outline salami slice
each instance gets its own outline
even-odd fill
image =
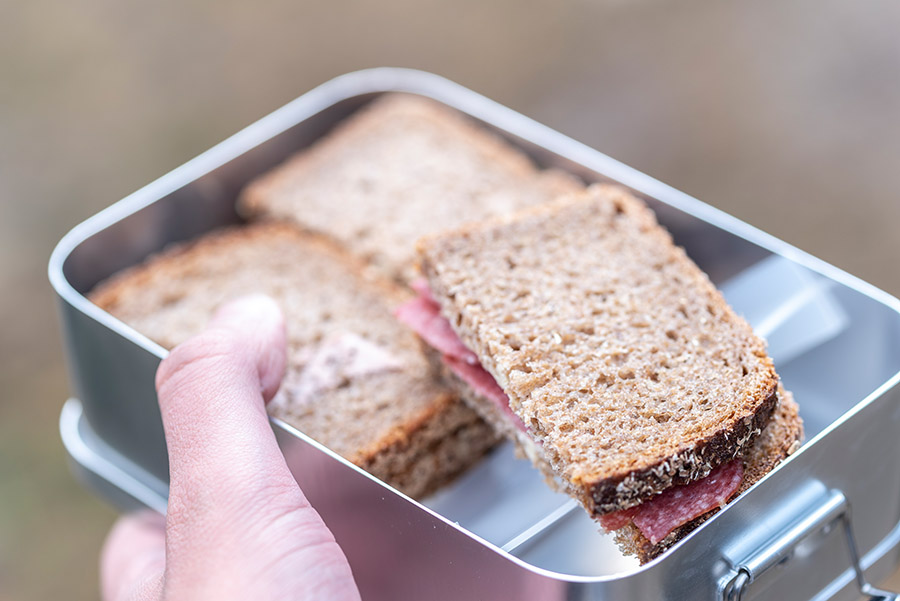
[[[632,508],[621,510],[606,514],[600,516],[599,521],[602,527],[606,530],[612,532],[620,529],[631,523],[634,516],[637,511],[638,507],[632,507]]]
[[[436,305],[438,305],[431,292],[431,290],[427,280],[423,278],[418,278],[410,283],[410,287],[421,297]]]
[[[509,407],[509,398],[496,382],[492,375],[480,365],[472,365],[445,354],[442,359],[445,364],[450,369],[473,389],[489,399],[497,405],[508,419],[518,428],[524,432],[526,429],[524,424],[521,420]]]
[[[496,404],[518,429],[526,431],[524,423],[509,407],[509,398],[496,382],[492,375],[483,368],[474,353],[464,345],[449,323],[440,313],[439,306],[433,298],[425,280],[416,280],[411,285],[419,296],[400,306],[395,312],[396,317],[415,331],[430,345],[441,353],[444,364],[473,389]]]
[[[633,519],[634,523],[652,544],[656,544],[676,528],[700,516],[717,507],[724,505],[740,486],[743,476],[743,466],[740,458],[715,468],[707,477],[683,486],[672,487],[650,501],[640,506]]]
[[[673,487],[639,506],[601,516],[600,523],[608,531],[618,530],[632,521],[652,544],[656,544],[678,527],[726,503],[739,488],[743,478],[743,465],[740,459],[736,459],[713,470],[707,477],[682,486]]]
[[[415,331],[430,345],[443,354],[473,365],[479,365],[478,357],[469,349],[463,343],[452,329],[448,321],[440,314],[439,307],[430,297],[419,296],[398,307],[395,311],[395,317]]]

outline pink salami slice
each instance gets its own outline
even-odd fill
[[[476,355],[464,345],[449,323],[440,313],[439,306],[432,296],[426,280],[415,280],[411,285],[419,296],[405,303],[396,309],[395,316],[419,334],[427,343],[440,352],[445,365],[473,389],[498,405],[501,410],[520,430],[527,431],[522,421],[509,407],[509,398],[495,380],[492,375],[481,366]]]
[[[739,488],[743,478],[743,465],[740,459],[736,459],[713,470],[707,477],[682,486],[672,487],[654,498],[636,507],[607,514],[600,517],[600,523],[607,531],[615,531],[633,522],[641,532],[652,544],[656,544],[678,527],[726,503]]]
[[[474,353],[464,345],[445,318],[440,314],[439,307],[434,301],[424,296],[419,296],[403,304],[395,310],[395,317],[415,331],[430,345],[443,354],[473,365],[478,365],[479,361]]]
[[[631,523],[634,516],[637,511],[638,507],[632,507],[632,508],[621,510],[606,514],[600,516],[599,521],[602,527],[606,530],[612,532],[620,529]]]
[[[509,398],[496,382],[492,375],[480,365],[472,365],[445,354],[442,359],[447,366],[459,377],[477,392],[494,402],[514,425],[522,431],[526,431],[525,425],[521,420],[509,407]]]
[[[421,297],[437,305],[438,303],[434,298],[427,280],[423,278],[418,278],[410,283],[410,287]]]
[[[652,544],[656,544],[676,528],[700,516],[717,507],[724,505],[739,488],[743,477],[743,466],[741,460],[736,459],[715,469],[707,477],[683,486],[672,487],[646,503],[642,504],[633,518],[634,523]]]

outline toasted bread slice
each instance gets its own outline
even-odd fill
[[[212,233],[196,241],[174,247],[104,282],[89,295],[93,302],[168,349],[200,331],[218,306],[241,295],[258,292],[273,296],[285,314],[288,333],[288,368],[280,391],[270,405],[270,412],[378,477],[415,497],[429,492],[469,466],[496,442],[494,433],[456,395],[437,381],[416,337],[393,318],[392,308],[410,295],[406,288],[365,272],[364,265],[323,239],[309,235],[288,224],[257,224]]]
[[[595,516],[636,506],[671,486],[702,479],[714,468],[746,453],[776,407],[778,378],[762,340],[731,309],[703,272],[677,247],[646,205],[617,186],[594,186],[586,191],[507,218],[425,238],[419,244],[422,268],[443,315],[508,396],[510,409],[522,420],[556,477]]]
[[[290,220],[311,231],[324,233],[395,279],[408,280],[415,275],[414,241],[423,235],[505,214],[550,200],[559,194],[582,188],[573,177],[556,170],[539,171],[525,154],[457,112],[425,98],[400,94],[388,94],[359,111],[311,147],[296,154],[283,165],[257,179],[246,188],[239,201],[239,209],[248,216]]]

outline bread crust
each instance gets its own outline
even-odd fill
[[[297,239],[314,254],[327,256],[370,286],[376,288],[392,303],[398,304],[412,296],[408,290],[371,274],[365,265],[324,235],[302,231],[296,225],[274,220],[264,220],[257,223],[228,227],[210,232],[195,239],[172,244],[138,264],[114,274],[97,285],[87,296],[90,301],[105,311],[114,313],[121,302],[133,302],[133,296],[160,276],[175,271],[184,271],[179,265],[187,258],[193,259],[201,256],[229,252],[237,245],[252,244],[257,241],[276,238]]]
[[[803,439],[803,423],[791,394],[779,382],[778,389],[780,400],[772,418],[754,445],[744,453],[742,458],[744,465],[744,477],[739,488],[728,501],[729,502],[747,490],[798,449]],[[615,541],[628,554],[637,556],[642,565],[659,556],[706,521],[713,517],[721,508],[716,508],[675,529],[655,545],[646,538],[634,524],[629,524],[615,533]]]
[[[378,440],[349,459],[373,475],[389,483],[411,497],[418,498],[428,495],[451,481],[491,449],[499,440],[497,433],[475,413],[462,403],[457,395],[448,393],[437,396],[430,405],[386,436]]]
[[[633,471],[620,478],[607,478],[585,486],[589,499],[582,499],[590,513],[595,516],[636,506],[672,486],[682,485],[705,477],[716,467],[730,461],[744,452],[767,424],[778,402],[778,396],[774,384],[772,391],[758,407],[756,412],[738,421],[733,428],[723,428],[688,449],[648,467]]]

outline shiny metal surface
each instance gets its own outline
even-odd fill
[[[772,538],[737,565],[722,581],[720,592],[722,601],[741,601],[746,597],[748,587],[766,572],[787,562],[794,553],[802,552],[799,546],[815,535],[826,536],[836,529],[840,529],[849,552],[850,562],[860,594],[867,595],[874,599],[897,599],[898,595],[877,589],[868,583],[862,568],[853,530],[849,504],[845,496],[839,491],[832,490],[819,500],[805,515],[799,516],[798,520]]]
[[[645,198],[674,237],[722,289],[731,304],[767,337],[779,372],[800,403],[808,440],[799,452],[663,556],[642,567],[622,557],[592,521],[566,498],[550,492],[535,471],[503,446],[469,474],[435,496],[417,503],[379,482],[284,423],[272,422],[291,469],[346,551],[365,598],[670,599],[717,599],[722,579],[742,561],[796,523],[827,491],[840,491],[853,507],[856,538],[869,580],[883,578],[900,558],[900,471],[892,459],[900,454],[900,317],[898,300],[800,251],[577,142],[437,76],[401,69],[376,69],[347,75],[326,83],[73,229],[60,243],[50,260],[50,278],[58,295],[73,386],[93,436],[103,444],[97,454],[127,460],[129,474],[152,488],[168,480],[165,448],[153,386],[153,373],[166,351],[88,302],[83,295],[97,282],[169,244],[237,220],[232,202],[245,182],[314,141],[344,117],[384,91],[405,91],[428,96],[471,115],[530,154],[539,164],[564,168],[588,181],[617,181]],[[809,536],[783,564],[760,575],[744,599],[855,599],[854,575],[843,546]]]
[[[84,416],[82,403],[77,399],[69,399],[64,405],[60,415],[59,426],[60,436],[71,463],[72,470],[79,480],[109,502],[124,511],[149,508],[162,514],[166,513],[168,488],[166,483],[152,476],[104,443],[94,432]]]

